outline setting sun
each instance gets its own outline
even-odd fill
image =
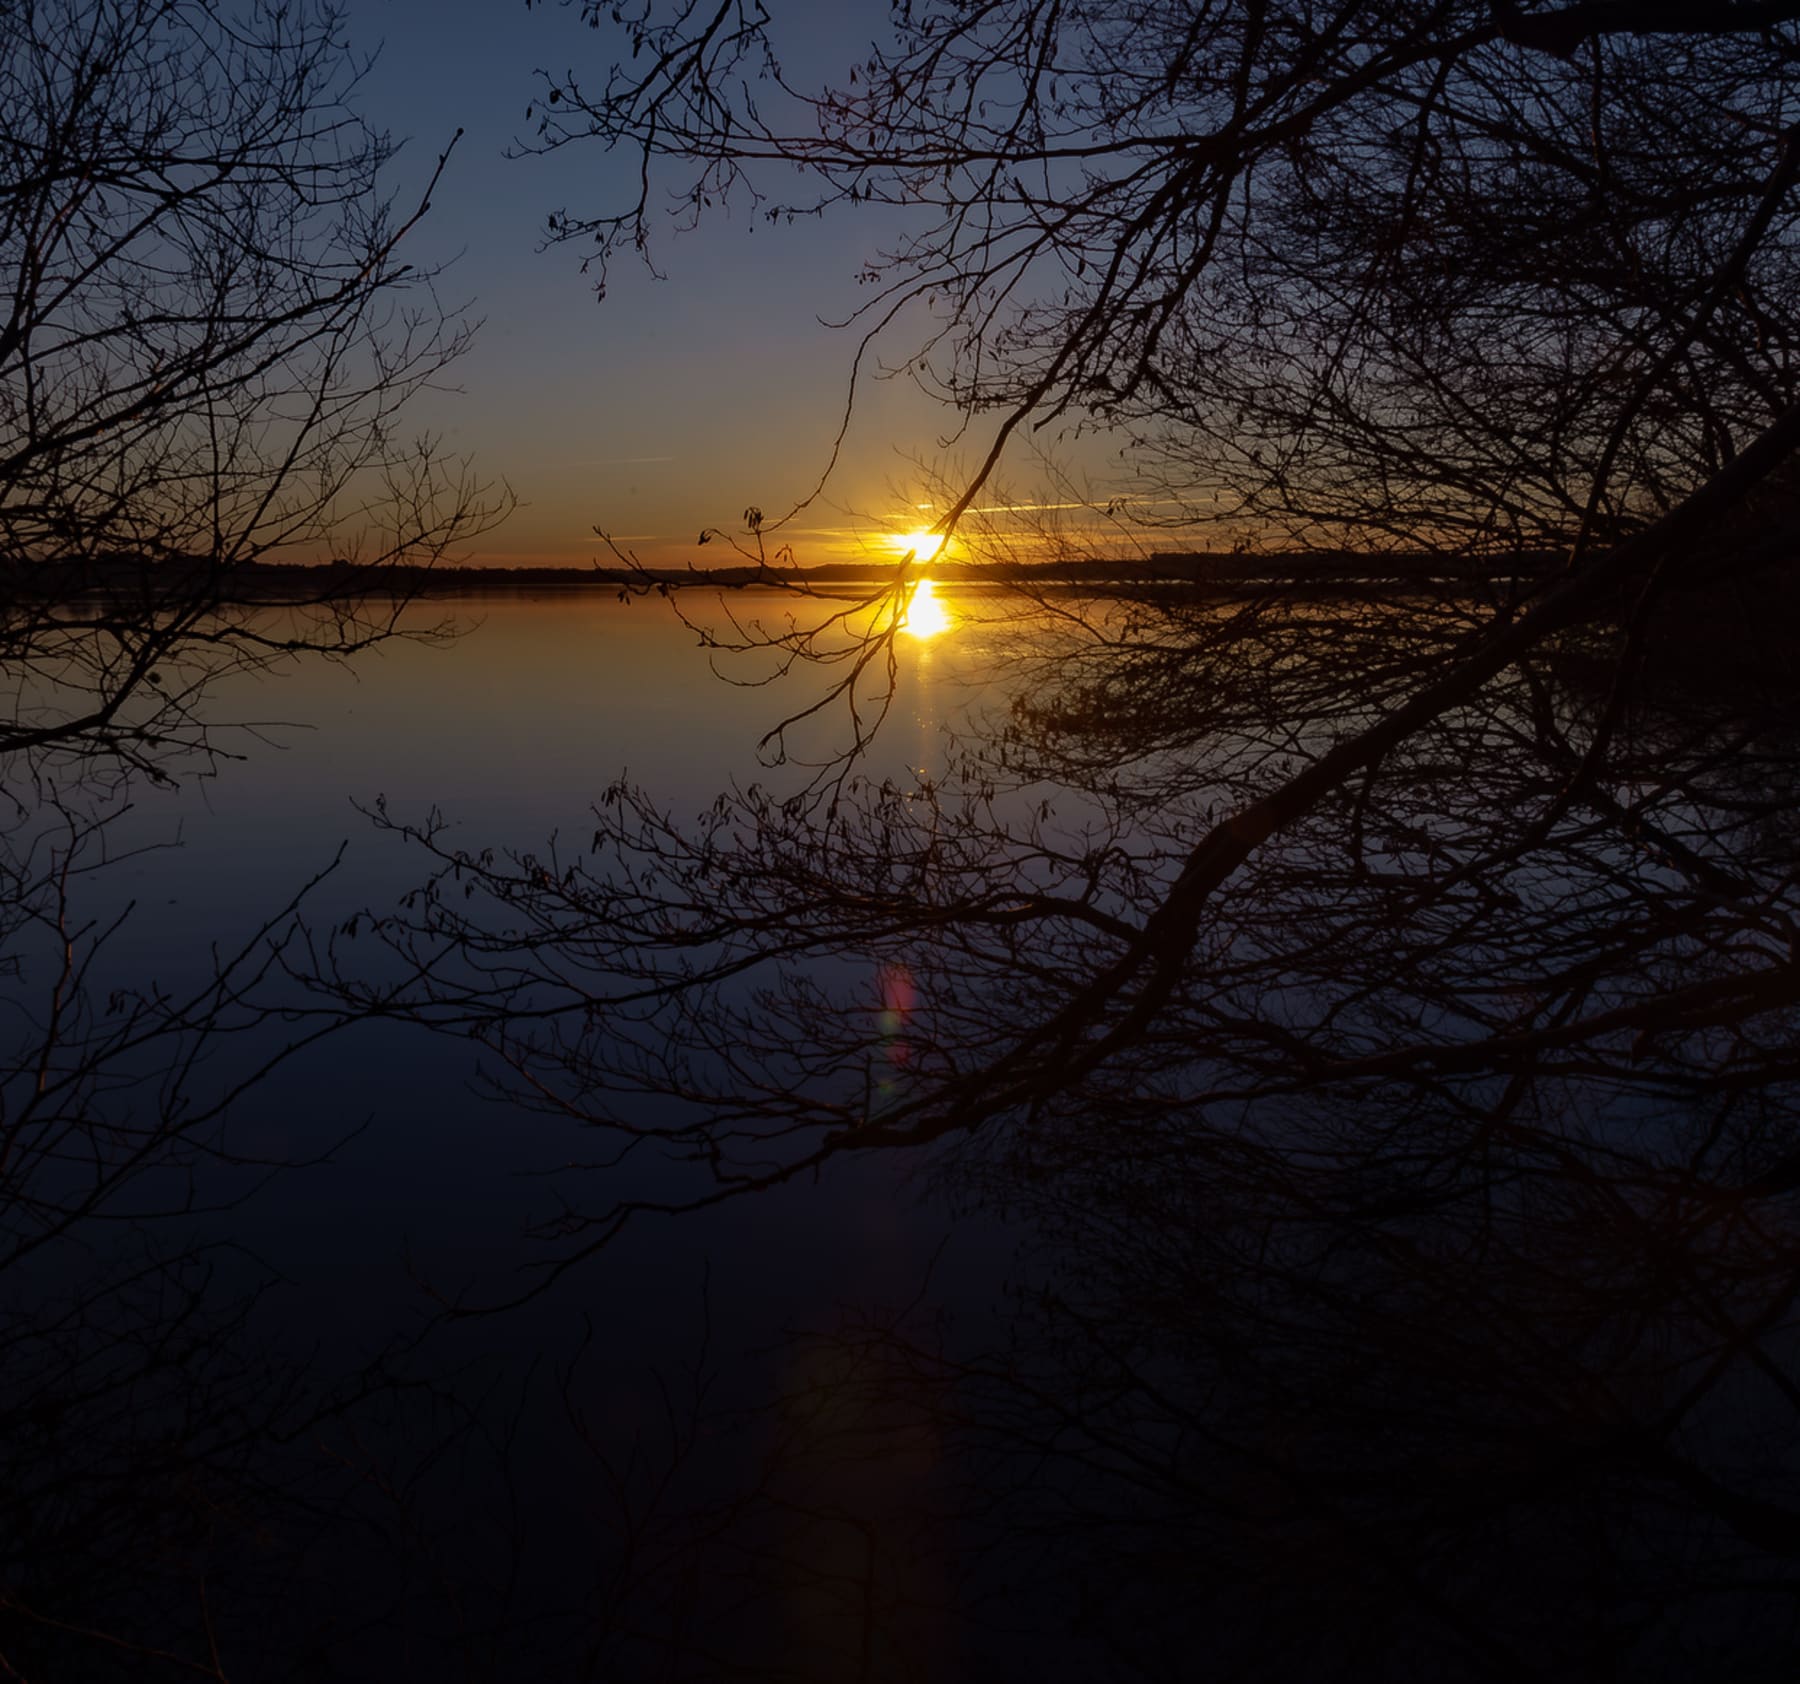
[[[896,550],[903,554],[910,553],[915,563],[922,565],[936,558],[943,550],[947,542],[945,535],[925,530],[917,530],[895,535],[891,541]]]
[[[949,629],[954,623],[953,617],[936,597],[934,582],[925,578],[911,588],[901,615],[899,628],[914,637],[924,639],[933,637]]]

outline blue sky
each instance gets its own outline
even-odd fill
[[[452,372],[460,393],[429,395],[415,416],[490,475],[509,480],[524,507],[482,546],[487,560],[584,562],[603,553],[589,529],[601,524],[653,560],[713,559],[693,545],[701,525],[733,526],[750,503],[774,515],[807,493],[823,468],[843,402],[852,341],[818,322],[856,307],[855,274],[892,228],[871,215],[753,231],[741,216],[663,242],[660,282],[630,262],[616,266],[600,302],[570,248],[537,249],[549,210],[596,208],[608,199],[607,175],[627,162],[586,144],[550,157],[507,159],[508,144],[530,132],[524,110],[539,90],[534,71],[576,69],[597,84],[616,48],[566,9],[511,0],[348,0],[352,37],[361,51],[381,48],[361,101],[365,115],[406,142],[392,180],[409,205],[458,126],[465,130],[429,215],[413,237],[413,261],[450,263],[439,293],[484,320],[473,351]],[[900,381],[867,388],[846,458],[824,497],[786,531],[801,562],[840,559],[865,535],[904,522],[906,506],[926,494],[908,456],[929,456],[952,419]],[[844,69],[885,26],[884,0],[791,0],[780,9],[785,68],[804,83]]]

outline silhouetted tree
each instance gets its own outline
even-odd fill
[[[331,5],[233,8],[156,0],[31,0],[0,19],[0,576],[0,658],[23,682],[0,735],[11,765],[38,749],[155,761],[198,735],[193,706],[211,675],[308,651],[345,654],[393,629],[395,562],[428,563],[490,523],[505,507],[431,446],[398,433],[400,408],[462,348],[467,329],[438,309],[426,274],[400,259],[399,245],[423,209],[397,216],[379,177],[394,148],[350,107],[359,74]],[[286,616],[242,613],[243,600],[268,596],[243,570],[261,559],[342,564],[330,583],[289,586]]]
[[[1172,1037],[1179,1066],[1248,1060],[1242,1091],[1355,1073],[1372,1057],[1420,1076],[1449,1059],[1473,1070],[1557,1045],[1781,1008],[1790,1001],[1781,868],[1755,888],[1739,876],[1785,805],[1717,793],[1779,720],[1753,708],[1736,730],[1665,737],[1638,688],[1672,589],[1705,582],[1715,641],[1730,638],[1728,575],[1786,555],[1787,527],[1749,502],[1800,439],[1784,358],[1792,187],[1800,159],[1781,122],[1792,34],[1770,8],[1530,11],[1467,5],[1349,7],[1325,22],[1284,7],[1060,6],[897,6],[895,47],[859,67],[854,91],[801,103],[820,133],[802,138],[740,109],[746,68],[779,80],[761,7],[624,8],[640,68],[616,68],[600,97],[559,78],[546,143],[590,132],[699,167],[706,190],[733,191],[768,157],[801,163],[834,194],[941,202],[945,219],[892,260],[907,288],[946,265],[975,274],[961,402],[1004,409],[1002,429],[1081,394],[1064,377],[1100,357],[1173,424],[1180,378],[1228,380],[1252,408],[1298,379],[1314,394],[1293,448],[1311,451],[1340,409],[1379,431],[1348,483],[1383,501],[1376,529],[1465,548],[1473,531],[1558,546],[1512,582],[1436,584],[1419,571],[1294,606],[1304,578],[1223,592],[1203,581],[1059,623],[1064,642],[999,731],[939,786],[876,784],[822,806],[751,790],[688,831],[635,790],[609,791],[589,853],[514,859],[446,853],[459,885],[395,932],[432,977],[436,942],[451,941],[479,968],[444,994],[526,1067],[546,1058],[561,1104],[645,1088],[691,1104],[649,1131],[701,1143],[728,1183],[739,1125],[764,1179],[854,1145],[924,1140],[1025,1116],[1092,1082],[1138,1095],[1170,1021],[1247,977],[1243,1006]],[[1260,272],[1283,254],[1299,290],[1355,283],[1357,331],[1256,285],[1287,359],[1256,338],[1152,376],[1176,307],[1210,320],[1212,279]],[[1528,181],[1565,208],[1597,167],[1612,191],[1596,204],[1660,253],[1587,249],[1592,227],[1548,211],[1529,266],[1437,265],[1457,281],[1421,300],[1407,238],[1454,224],[1503,254]],[[1074,249],[1093,203],[1117,257],[1053,311],[1007,318],[987,265],[1001,231],[1036,228],[1040,255]],[[878,1030],[797,961],[850,954],[913,977],[913,1055],[879,1106],[865,1090]],[[1539,484],[1530,521],[1431,404],[1452,394],[1470,414],[1505,423]],[[1442,1006],[1383,1008],[1369,966],[1410,1001],[1451,933],[1464,960],[1477,933],[1491,988],[1441,982]],[[805,621],[770,641],[805,656],[889,643],[895,608],[821,616],[843,642],[823,650]],[[1422,335],[1361,408],[1331,398],[1343,371],[1394,356],[1403,319]],[[1060,833],[1005,790],[1082,792],[1085,827]],[[647,199],[583,225],[605,253],[648,237]],[[1608,118],[1584,130],[1598,163],[1564,154],[1575,94]],[[1564,667],[1587,660],[1612,673],[1594,703],[1575,701]],[[1614,880],[1648,849],[1684,886]],[[1270,510],[1275,478],[1237,475],[1243,507]],[[1015,184],[1024,163],[1061,170],[1047,199]],[[1466,383],[1531,376],[1505,407]],[[1230,467],[1188,427],[1197,472]],[[1309,966],[1278,998],[1262,978]],[[1290,927],[1300,946],[1251,959]],[[517,1023],[543,1023],[546,1040],[512,1041]],[[1702,358],[1704,395],[1677,401]],[[1154,334],[1147,297],[1173,300]],[[1475,298],[1489,330],[1456,313]],[[1580,958],[1551,959],[1580,930]]]
[[[641,157],[640,189],[618,205],[557,214],[551,237],[590,248],[597,269],[725,206],[773,222],[871,204],[905,214],[865,277],[875,290],[857,317],[872,336],[910,327],[926,304],[930,337],[886,352],[968,417],[992,415],[990,445],[945,518],[960,518],[1017,430],[1098,422],[1126,433],[1135,465],[1184,502],[1172,523],[1214,522],[1261,545],[1407,542],[1493,549],[1611,538],[1666,511],[1792,403],[1789,94],[1795,8],[1778,4],[1632,7],[1439,0],[1338,7],[1119,0],[895,3],[884,41],[821,93],[792,88],[781,75],[779,6],[582,5],[597,28],[611,19],[632,50],[603,77],[549,77],[535,143],[547,150],[595,140]]]
[[[201,770],[210,751],[207,691],[223,675],[309,657],[344,657],[394,632],[415,573],[493,521],[506,505],[433,447],[400,434],[403,406],[467,341],[399,247],[425,208],[397,213],[381,180],[394,148],[353,110],[360,73],[335,5],[193,0],[23,0],[0,9],[0,894],[0,1367],[0,1672],[19,1678],[241,1676],[244,1655],[291,1638],[291,1650],[249,1664],[256,1676],[284,1676],[304,1661],[300,1627],[269,1612],[296,1591],[314,1529],[368,1478],[322,1465],[315,1446],[390,1382],[380,1364],[346,1378],[307,1375],[265,1348],[256,1305],[268,1277],[206,1223],[289,1163],[247,1147],[237,1127],[248,1097],[313,1038],[253,999],[292,931],[294,903],[204,958],[216,931],[195,931],[182,985],[113,969],[118,926],[100,913],[129,785]],[[269,560],[335,564],[272,584],[251,565]],[[348,1632],[374,1615],[341,1602]]]
[[[992,434],[944,518],[965,521],[1013,433],[1039,423],[1120,427],[1146,477],[1263,554],[1260,568],[1022,606],[1012,632],[1030,679],[1007,682],[937,777],[846,775],[813,795],[749,787],[689,823],[632,786],[606,792],[588,846],[487,852],[384,814],[434,857],[432,881],[376,929],[405,969],[368,984],[341,943],[317,963],[338,1003],[407,1013],[483,1040],[503,1091],[596,1131],[543,1218],[539,1281],[604,1248],[628,1220],[737,1198],[873,1150],[926,1149],[946,1187],[1030,1214],[1048,1240],[1014,1351],[940,1352],[903,1330],[848,1331],[846,1434],[893,1442],[892,1400],[918,1385],[916,1424],[996,1459],[951,1518],[1044,1545],[1045,1572],[1120,1673],[1180,1677],[1192,1669],[1191,1582],[1218,1584],[1221,1619],[1325,1585],[1345,1670],[1419,1656],[1426,1676],[1603,1673],[1619,1654],[1679,1672],[1728,1613],[1754,1603],[1753,1642],[1781,1641],[1800,1519],[1788,1230],[1796,1161],[1796,736],[1783,627],[1794,526],[1781,483],[1797,446],[1792,7],[1427,5],[909,4],[845,88],[793,103],[761,5],[619,7],[635,56],[592,93],[576,75],[551,78],[542,145],[594,137],[642,152],[644,192],[618,210],[556,223],[607,256],[648,245],[668,168],[678,220],[761,188],[758,169],[798,163],[818,188],[796,211],[871,201],[912,208],[870,306],[874,330],[938,309],[919,374]],[[897,598],[760,639],[783,655],[851,660],[892,649]],[[838,1539],[899,1537],[807,1478],[772,1500]],[[1300,1670],[1320,1664],[1312,1630],[1270,1622]],[[865,1632],[848,1569],[833,1580],[851,1647]],[[864,1675],[904,1675],[906,1650],[863,1646]],[[1352,580],[1295,554],[1366,551]],[[1558,1590],[1539,1630],[1506,1627]],[[1094,1560],[1120,1538],[1131,1574]]]

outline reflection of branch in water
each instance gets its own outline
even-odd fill
[[[835,673],[822,690],[770,726],[758,741],[758,757],[770,767],[795,763],[812,767],[815,775],[806,793],[837,799],[886,718],[894,700],[899,669],[896,640],[907,628],[908,608],[919,583],[912,553],[903,558],[888,580],[872,588],[838,587],[811,582],[794,570],[792,552],[784,545],[772,559],[767,552],[759,510],[751,509],[748,544],[730,535],[733,551],[756,564],[757,574],[745,584],[779,593],[785,604],[780,625],[740,615],[723,591],[709,592],[715,611],[705,617],[684,600],[684,590],[658,577],[603,532],[598,534],[633,579],[622,592],[661,596],[712,657],[714,675],[735,686],[753,690],[774,685],[800,671]],[[805,724],[820,719],[847,721],[849,738],[816,762],[797,756],[790,741]],[[691,565],[685,589],[707,587],[707,571]]]
[[[303,1458],[285,1468],[286,1447],[386,1386],[379,1369],[327,1386],[259,1349],[268,1278],[239,1247],[201,1238],[206,1219],[236,1208],[276,1172],[302,1167],[246,1148],[235,1125],[249,1096],[326,1030],[282,1031],[280,1015],[250,1000],[276,969],[304,891],[184,990],[99,991],[122,920],[98,927],[84,919],[82,890],[132,856],[106,849],[109,820],[50,804],[10,836],[6,904],[13,1037],[0,1062],[0,1367],[0,1485],[0,1654],[19,1677],[224,1677],[272,1593],[262,1571],[280,1575],[273,1549],[247,1550],[259,1528],[315,1524],[328,1497]],[[218,1565],[216,1553],[243,1552],[243,1572]]]
[[[771,162],[799,166],[820,208],[872,198],[915,207],[917,231],[873,268],[872,325],[924,304],[910,370],[991,433],[940,524],[953,528],[1018,431],[1085,417],[1130,439],[1137,478],[1186,521],[1259,547],[1403,553],[1408,583],[1335,593],[1164,589],[1019,633],[1053,641],[1009,713],[935,784],[832,776],[830,804],[736,791],[690,825],[635,789],[608,791],[585,851],[459,851],[436,818],[406,827],[433,876],[375,930],[386,981],[370,982],[346,934],[308,954],[325,1010],[401,1015],[481,1040],[502,1093],[590,1128],[595,1147],[551,1184],[529,1296],[642,1216],[735,1201],[855,1154],[930,1146],[944,1188],[1024,1214],[1036,1246],[1011,1332],[985,1350],[870,1321],[806,1345],[805,1409],[771,1409],[766,1474],[696,1547],[734,1531],[751,1585],[805,1585],[823,1631],[791,1669],[844,1677],[933,1671],[910,1645],[944,1599],[881,1550],[939,1528],[961,1624],[1079,1644],[1092,1672],[1191,1677],[1198,1654],[1224,1672],[1502,1677],[1682,1669],[1786,1634],[1796,1516],[1788,1183],[1794,1156],[1795,726],[1791,696],[1675,683],[1671,642],[1720,668],[1727,581],[1800,441],[1788,323],[1793,274],[1787,36],[1764,16],[1579,8],[1555,26],[1473,10],[1000,4],[903,7],[852,85],[789,108],[761,8],[641,8],[618,21],[642,59],[596,86],[553,85],[540,143],[621,142],[643,163],[622,207],[556,221],[551,236],[643,251],[656,169],[686,171],[677,214],[691,219]],[[783,669],[822,656],[838,701],[893,670],[888,621],[865,643],[727,619],[721,641]],[[1451,591],[1454,562],[1529,552],[1561,571]],[[910,987],[900,1061],[884,980]],[[1790,595],[1763,577],[1744,589],[1765,619]],[[871,1492],[844,1497],[861,1446]]]
[[[1125,1115],[1049,1120],[999,1153],[952,1160],[939,1179],[965,1206],[1004,1205],[1035,1238],[998,1340],[932,1325],[917,1304],[894,1314],[861,1313],[793,1341],[802,1392],[769,1404],[755,1476],[687,1519],[689,1559],[732,1587],[688,1610],[684,1653],[700,1652],[710,1613],[750,1676],[839,1678],[873,1655],[872,1676],[947,1675],[935,1643],[954,1625],[962,1675],[1190,1677],[1197,1645],[1219,1676],[1329,1675],[1354,1655],[1353,1676],[1578,1677],[1608,1666],[1671,1677],[1784,1653],[1800,1527],[1800,1466],[1794,1463],[1789,1214],[1696,1182],[1680,1163],[1621,1162],[1611,1142],[1559,1141],[1548,1124],[1453,1143],[1421,1117],[1410,1127],[1357,1107],[1275,1143]],[[760,1647],[738,1622],[746,1608],[790,1607],[797,1594],[813,1612]]]
[[[427,441],[405,442],[399,413],[466,345],[469,331],[431,301],[428,275],[399,258],[449,160],[446,147],[414,208],[391,206],[381,182],[393,148],[350,109],[361,74],[329,3],[174,6],[45,1],[0,9],[0,267],[9,275],[0,357],[0,1011],[0,1674],[29,1679],[294,1676],[327,1641],[300,1593],[318,1532],[334,1518],[353,1529],[355,1487],[324,1480],[310,1435],[393,1400],[398,1382],[377,1363],[328,1380],[265,1348],[268,1273],[217,1237],[219,1221],[268,1179],[329,1154],[328,1138],[287,1159],[252,1149],[249,1108],[330,1025],[290,1021],[268,995],[295,924],[296,898],[240,943],[193,929],[160,982],[114,973],[123,916],[103,913],[125,861],[116,823],[135,784],[177,782],[224,758],[211,698],[226,680],[314,656],[344,659],[398,634],[417,573],[493,522],[509,505]],[[374,1574],[339,1611],[372,1629],[380,1600]],[[423,1430],[419,1453],[454,1436]],[[295,575],[262,564],[320,563]]]
[[[1785,913],[1737,868],[1742,822],[1728,811],[1694,813],[1749,744],[1701,739],[1626,750],[1597,778],[1591,753],[1562,747],[1574,722],[1551,676],[1555,650],[1501,681],[1500,663],[1567,624],[1561,592],[1524,636],[1505,628],[1435,678],[1436,649],[1462,635],[1455,618],[1376,604],[1295,617],[1171,619],[1167,637],[1209,681],[1179,713],[1130,700],[1141,680],[1163,686],[1154,637],[1096,681],[1081,661],[1063,690],[1036,691],[993,751],[977,751],[957,789],[862,787],[859,806],[824,823],[756,792],[721,805],[692,836],[629,791],[611,792],[589,858],[506,863],[442,855],[461,887],[390,931],[423,977],[442,943],[477,962],[475,974],[440,989],[434,1012],[484,1024],[515,1067],[535,1069],[579,1108],[585,1058],[607,1061],[611,1092],[632,1092],[631,1048],[652,1091],[666,1044],[714,1059],[673,1071],[669,1092],[717,1112],[698,1125],[717,1147],[786,1119],[785,1140],[856,1121],[846,1079],[868,1064],[871,1028],[862,1008],[822,996],[798,962],[842,956],[905,965],[920,979],[925,1051],[904,1100],[823,1150],[930,1137],[1046,1100],[1121,1060],[1128,1080],[1163,1011],[1211,1020],[1194,1051],[1240,1063],[1260,1042],[1287,1070],[1249,1066],[1248,1085],[1354,1075],[1368,1058],[1492,1068],[1533,1048],[1680,1025],[1703,1006],[1738,1018],[1784,997]],[[1020,784],[1086,787],[1093,823],[1077,836],[1002,804]],[[1316,1029],[1254,1004],[1227,1011],[1234,987],[1329,995],[1374,968]],[[1658,959],[1692,947],[1691,963],[1723,965],[1722,976],[1646,991]],[[1109,746],[1132,716],[1150,721],[1134,758],[1085,746],[1091,718]],[[1372,653],[1368,678],[1333,696],[1323,656],[1334,642],[1345,665]],[[1416,973],[1443,996],[1434,1011],[1404,1004]],[[478,891],[517,926],[489,928],[465,896]],[[1384,690],[1398,698],[1376,730],[1362,724]],[[1294,922],[1300,944],[1280,945],[1269,916]],[[1567,766],[1592,790],[1572,806]],[[1613,791],[1641,782],[1650,793],[1623,803]],[[769,979],[760,1004],[743,990],[750,978]],[[1198,814],[1205,841],[1182,836]],[[1313,657],[1290,668],[1290,643]]]
[[[850,784],[832,817],[751,790],[687,828],[632,789],[609,791],[588,850],[513,857],[460,853],[430,824],[409,832],[441,868],[413,908],[378,927],[404,969],[378,993],[353,980],[347,945],[314,953],[342,1007],[397,1010],[482,1039],[503,1092],[594,1130],[595,1201],[563,1170],[526,1294],[650,1211],[693,1210],[798,1177],[844,1155],[940,1142],[935,1174],[951,1197],[1012,1212],[1033,1240],[1011,1329],[986,1348],[876,1318],[821,1332],[808,1411],[836,1424],[826,1446],[779,1439],[763,1479],[691,1524],[769,1596],[794,1577],[828,1610],[790,1676],[902,1654],[928,1630],[1077,1633],[1086,1665],[1178,1678],[1203,1639],[1223,1666],[1421,1653],[1436,1676],[1558,1675],[1621,1653],[1668,1672],[1717,1644],[1728,1607],[1747,1655],[1773,1639],[1800,1525],[1800,1469],[1791,1465],[1791,1236],[1781,1196],[1794,1153],[1795,742],[1792,695],[1748,669],[1725,680],[1672,638],[1662,583],[1641,587],[1629,634],[1554,607],[1523,640],[1484,628],[1474,600],[1371,592],[1286,605],[1173,594],[1101,608],[938,785]],[[1195,843],[1299,785],[1303,793],[1206,897],[1185,899]],[[1372,753],[1333,754],[1423,693],[1434,701]],[[929,1442],[933,1471],[883,1495],[884,1457]],[[1092,1026],[1077,1057],[1038,1056],[1072,1020]],[[905,976],[904,1061],[893,1058],[896,977]],[[862,1458],[871,1496],[848,1504],[844,1468]],[[955,1592],[906,1563],[914,1543]]]

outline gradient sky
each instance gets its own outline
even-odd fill
[[[439,294],[485,320],[472,351],[452,372],[461,393],[429,396],[415,417],[517,492],[522,508],[482,544],[479,559],[503,563],[584,562],[604,554],[590,529],[600,524],[652,562],[726,559],[694,545],[701,525],[736,528],[750,503],[775,516],[809,492],[823,469],[844,399],[852,338],[818,319],[848,314],[860,301],[854,275],[895,227],[875,211],[753,232],[742,214],[663,241],[657,256],[666,281],[621,260],[598,302],[572,248],[537,249],[550,209],[596,210],[618,197],[608,187],[631,162],[588,143],[547,158],[507,159],[508,144],[531,131],[524,110],[539,91],[534,71],[575,69],[595,86],[618,50],[613,37],[584,29],[570,10],[515,0],[348,0],[352,37],[360,50],[381,49],[363,92],[364,115],[406,143],[392,180],[409,207],[456,128],[466,131],[411,250],[414,262],[449,261]],[[866,386],[846,456],[823,496],[784,532],[803,564],[887,551],[880,532],[905,525],[907,506],[929,495],[910,457],[932,459],[953,418],[902,380]],[[885,28],[886,0],[784,0],[778,9],[785,71],[803,87],[841,73]]]

